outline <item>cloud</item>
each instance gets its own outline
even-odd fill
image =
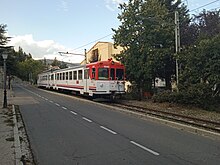
[[[73,52],[71,49],[64,46],[55,42],[56,41],[51,40],[35,41],[32,34],[26,34],[28,35],[18,36],[11,36],[13,37],[9,43],[8,45],[10,45],[14,46],[16,51],[17,51],[19,47],[21,47],[25,53],[30,53],[34,59],[44,59],[42,58],[50,59],[54,59],[55,57],[59,60],[63,60],[67,62],[78,63],[82,61],[84,57],[82,56],[59,56],[61,55],[57,52],[63,51],[64,52]]]
[[[60,0],[59,3],[59,7],[58,5],[59,9],[59,10],[67,12],[68,10],[69,12],[68,2],[65,0]]]
[[[111,11],[115,11],[118,7],[119,4],[125,3],[129,0],[105,0],[106,4],[107,5],[105,5],[107,9]]]

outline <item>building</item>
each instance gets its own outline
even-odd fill
[[[100,41],[96,43],[86,54],[86,63],[89,63],[99,61],[103,61],[107,60],[111,58],[115,61],[117,61],[114,56],[114,55],[119,54],[120,54],[120,53],[123,49],[123,48],[119,46],[116,48],[115,48],[113,43],[109,42],[102,42]],[[81,64],[85,64],[85,60],[81,62]]]

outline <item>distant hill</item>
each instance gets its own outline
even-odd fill
[[[60,61],[58,59],[58,62],[66,64],[67,67],[71,67],[78,66],[81,64],[79,63],[72,63]],[[51,65],[52,64],[54,60],[52,59],[41,59],[39,61],[45,62],[45,60],[46,60],[46,65]]]

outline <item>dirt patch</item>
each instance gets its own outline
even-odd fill
[[[161,110],[166,112],[170,112],[174,113],[188,116],[193,117],[199,118],[212,121],[219,122],[220,122],[220,112],[210,111],[205,110],[190,106],[176,105],[178,104],[168,103],[155,103],[150,100],[136,101],[138,100],[121,100],[120,102],[127,105],[132,105],[150,109]]]
[[[9,138],[4,139],[7,141],[14,141],[14,137],[11,137]]]

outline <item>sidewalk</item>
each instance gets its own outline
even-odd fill
[[[15,157],[14,138],[14,134],[13,129],[14,125],[13,118],[12,107],[8,106],[10,107],[3,109],[3,89],[0,88],[0,165],[15,165]],[[12,95],[12,93],[9,89],[7,92],[8,104],[10,104],[10,102]]]

